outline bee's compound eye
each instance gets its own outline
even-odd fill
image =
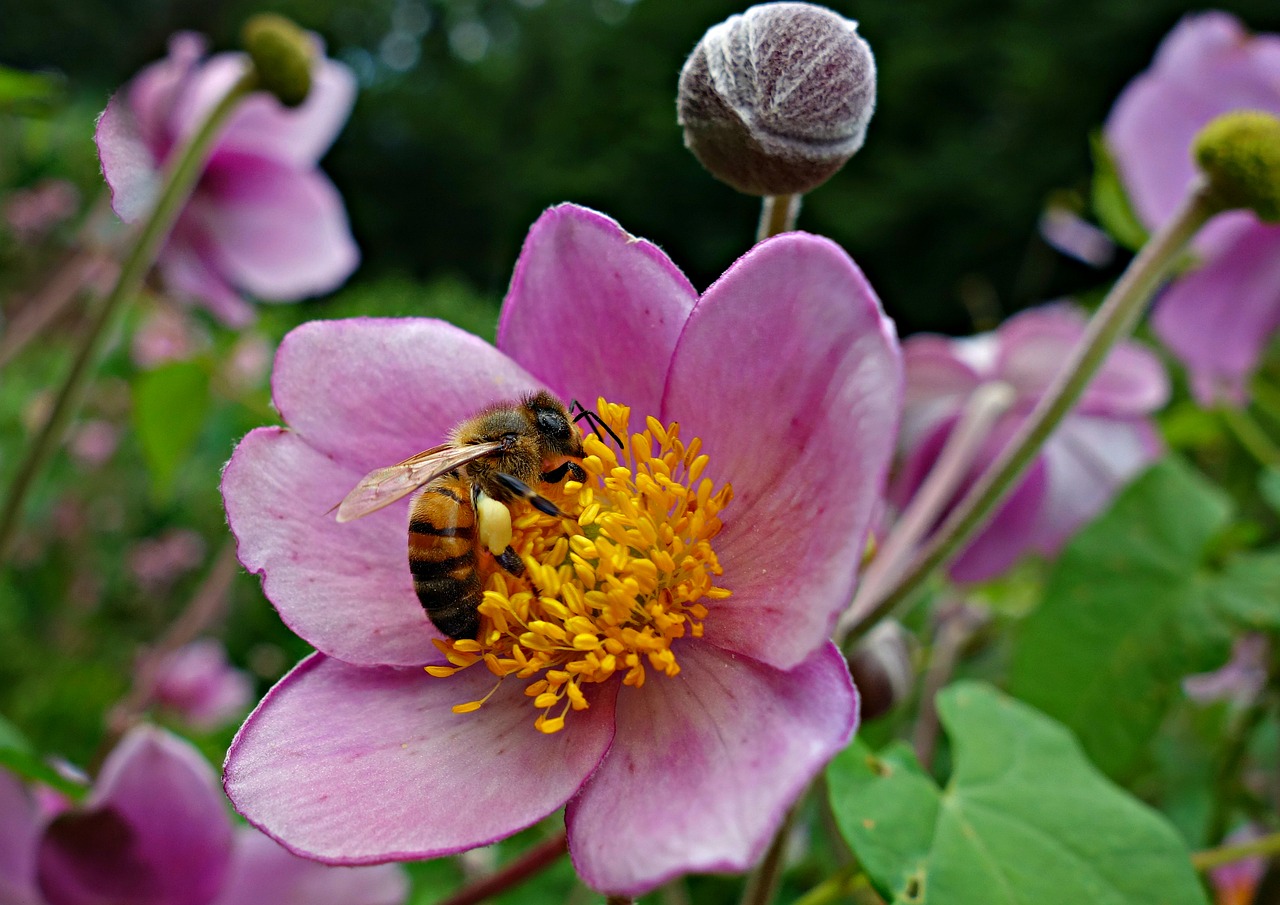
[[[537,425],[540,432],[556,441],[567,441],[571,434],[569,423],[562,414],[556,411],[543,409],[537,412]]]

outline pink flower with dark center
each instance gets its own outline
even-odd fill
[[[157,704],[165,711],[181,719],[192,728],[199,730],[213,729],[242,716],[247,710],[252,697],[252,683],[248,676],[228,663],[225,649],[219,641],[205,638],[191,643],[169,654],[160,664],[155,675],[153,695]]]
[[[229,325],[242,325],[253,318],[242,292],[266,301],[289,302],[334,290],[353,272],[359,258],[339,193],[316,165],[350,114],[355,92],[354,77],[344,65],[321,57],[314,68],[311,92],[301,106],[287,110],[274,96],[259,91],[244,99],[220,134],[208,164],[156,263],[169,288],[182,298],[200,303]],[[248,58],[238,53],[221,53],[205,59],[205,41],[193,33],[179,33],[171,39],[168,57],[143,69],[130,84],[113,96],[99,121],[95,137],[115,211],[125,222],[134,223],[147,215],[158,197],[162,169],[243,73]]]
[[[395,867],[335,868],[298,858],[249,827],[234,827],[210,766],[188,742],[145,725],[132,730],[108,757],[82,806],[50,808],[37,791],[24,788],[13,776],[0,769],[0,900],[7,905],[101,905],[124,902],[137,905],[399,905],[408,896],[406,877]]]
[[[1137,216],[1151,230],[1171,216],[1197,174],[1189,153],[1195,134],[1213,118],[1235,110],[1255,110],[1280,115],[1280,35],[1249,35],[1235,17],[1218,11],[1185,17],[1163,41],[1151,67],[1123,90],[1105,125],[1105,136]],[[1157,335],[1186,365],[1196,397],[1206,406],[1218,402],[1242,404],[1246,397],[1246,383],[1267,343],[1280,325],[1280,226],[1262,224],[1252,212],[1233,211],[1214,218],[1192,244],[1199,265],[1175,281],[1160,298],[1151,323]]]
[[[701,297],[661,251],[593,211],[566,205],[544,213],[528,235],[503,311],[495,348],[440,321],[365,319],[308,323],[285,338],[274,362],[273,397],[289,428],[260,428],[242,440],[224,474],[223,493],[240,556],[290,627],[320,650],[277,684],[246,722],[228,754],[224,785],[242,815],[296,852],[331,862],[353,864],[446,855],[493,842],[565,808],[571,854],[582,880],[597,890],[636,895],[686,871],[744,870],[761,856],[788,806],[855,729],[858,701],[842,656],[828,640],[838,612],[847,604],[889,460],[901,397],[900,359],[893,329],[859,270],[837,245],[795,232],[756,245]],[[625,443],[588,435],[587,482],[563,492],[564,520],[515,507],[512,543],[527,567],[519,580],[479,554],[487,589],[478,639],[444,642],[417,600],[407,558],[409,499],[344,525],[324,513],[370,471],[442,442],[453,427],[490,403],[512,400],[543,386],[566,400],[597,400]]]
[[[964,582],[983,581],[1001,574],[1030,550],[1052,556],[1078,528],[1103,510],[1117,490],[1160,455],[1163,446],[1148,415],[1165,405],[1169,390],[1166,376],[1156,357],[1136,343],[1125,342],[1113,350],[1079,402],[1050,437],[1018,486],[950,568],[951,578]],[[889,495],[898,507],[906,506],[932,468],[972,394],[983,384],[1000,381],[1015,391],[1013,406],[995,425],[957,492],[957,499],[995,459],[1056,376],[1060,366],[1084,333],[1084,317],[1067,305],[1053,305],[1023,312],[1005,322],[997,331],[963,339],[918,334],[903,342],[907,394],[898,451],[903,456]]]

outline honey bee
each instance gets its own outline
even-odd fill
[[[564,517],[559,508],[534,488],[540,484],[557,484],[568,478],[582,482],[587,476],[579,463],[584,455],[579,420],[603,427],[620,446],[619,438],[598,416],[574,402],[568,407],[548,391],[538,391],[516,402],[492,405],[453,429],[448,442],[367,474],[337,507],[337,521],[345,522],[366,516],[422,488],[411,507],[408,542],[409,564],[417,596],[434,626],[450,638],[475,638],[479,629],[479,605],[484,597],[480,566],[482,556],[491,555],[500,567],[519,577],[525,566],[510,545],[513,529],[508,505],[521,498],[548,515]]]

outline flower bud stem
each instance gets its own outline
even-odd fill
[[[1191,858],[1193,867],[1198,871],[1203,872],[1250,857],[1261,856],[1272,856],[1280,854],[1280,831],[1256,839],[1192,853]]]
[[[761,212],[757,234],[757,242],[785,232],[794,230],[800,209],[802,194],[788,194],[775,196],[763,196]]]
[[[904,573],[883,593],[877,593],[847,626],[848,640],[856,639],[922,585],[936,569],[947,563],[980,528],[1032,462],[1048,437],[1072,408],[1107,357],[1113,346],[1132,332],[1149,301],[1196,232],[1223,207],[1212,199],[1202,180],[1193,185],[1178,211],[1161,226],[1130,264],[1091,319],[1085,333],[1050,387],[1001,453],[918,552]]]
[[[140,230],[111,292],[98,309],[85,334],[48,417],[22,459],[6,494],[0,517],[0,565],[8,561],[26,500],[44,466],[52,455],[78,405],[107,338],[125,301],[134,297],[147,273],[153,265],[201,174],[221,129],[242,98],[257,86],[256,74],[251,67],[213,109],[167,169],[156,204]]]

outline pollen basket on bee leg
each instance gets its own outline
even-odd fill
[[[481,541],[493,551],[502,531],[526,567],[522,577],[497,568],[486,576],[477,638],[435,641],[451,665],[426,668],[431,675],[442,678],[481,663],[501,681],[511,677],[527,682],[525,693],[539,714],[534,725],[545,734],[561,730],[571,712],[589,708],[588,686],[618,678],[625,685],[640,690],[651,672],[674,677],[680,669],[673,643],[680,638],[701,638],[709,604],[731,593],[716,583],[722,572],[712,542],[722,527],[720,513],[733,498],[730,484],[717,488],[702,476],[708,462],[698,438],[683,442],[677,424],[663,425],[651,417],[635,435],[628,430],[629,409],[600,400],[599,416],[609,435],[627,439],[617,447],[593,434],[583,438],[585,479],[540,488],[562,509],[563,518],[546,515],[522,501],[508,507],[483,497],[476,505]],[[478,709],[484,702],[462,702],[454,710],[464,713]],[[507,517],[504,530],[499,513],[488,506],[500,507]]]

